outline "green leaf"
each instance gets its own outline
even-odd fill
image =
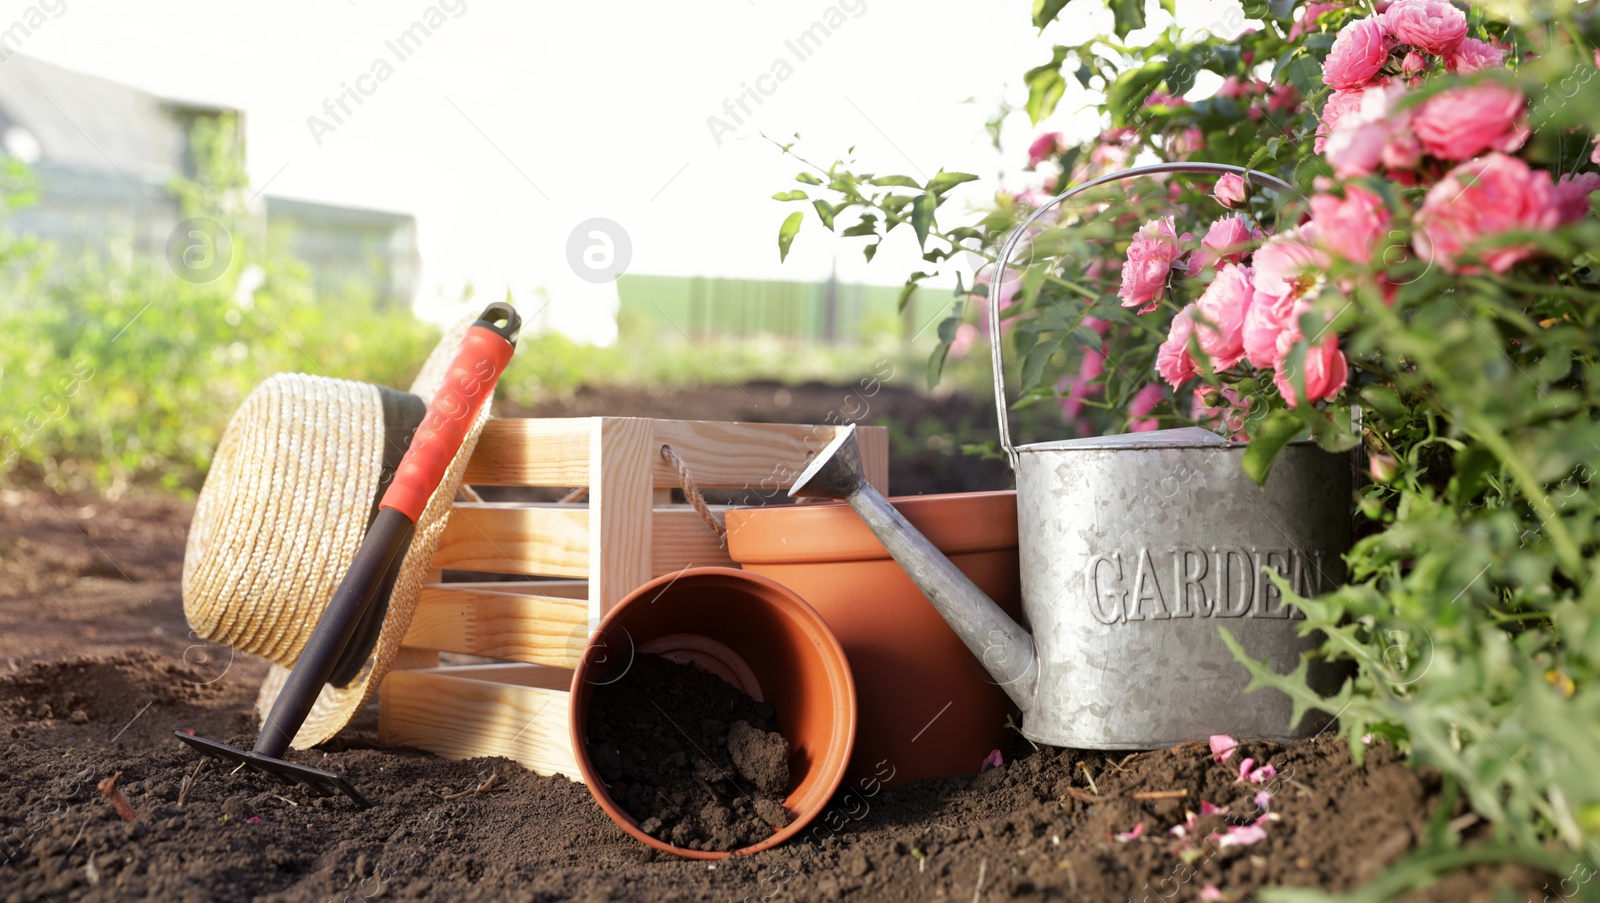
[[[915,200],[911,217],[911,221],[918,238],[919,248],[924,246],[929,233],[934,221],[934,213],[938,203],[938,198],[930,192],[920,196]]]
[[[877,186],[890,187],[888,186],[905,187],[916,189],[923,188],[919,183],[909,177],[903,175],[871,176],[865,180],[870,184]]]
[[[780,227],[778,238],[778,243],[780,254],[780,261],[785,260],[791,245],[800,227],[803,217],[803,211],[796,211],[790,214],[784,221]]]
[[[868,213],[862,215],[859,221],[854,225],[844,230],[841,234],[848,237],[865,236],[875,236],[877,232],[877,225],[878,221],[876,215]]]
[[[1146,23],[1144,7],[1144,0],[1110,0],[1110,5],[1114,18],[1114,31],[1119,38],[1125,38],[1131,31],[1143,28]]]
[[[1053,112],[1065,91],[1066,83],[1060,68],[1072,49],[1062,45],[1056,45],[1053,49],[1051,62],[1026,71],[1024,78],[1029,88],[1029,95],[1025,108],[1032,123],[1036,125]]]
[[[1141,104],[1166,75],[1168,65],[1163,61],[1156,61],[1123,73],[1111,84],[1106,93],[1106,106],[1115,125],[1122,126],[1128,124],[1137,112]]]
[[[819,198],[813,201],[814,207],[823,226],[832,231],[836,213],[840,209],[827,201]]]
[[[1273,137],[1263,146],[1256,151],[1245,164],[1246,169],[1257,169],[1262,162],[1276,157],[1281,145],[1281,137]]]
[[[1291,18],[1294,5],[1297,0],[1268,0],[1267,7],[1267,14],[1272,18],[1282,21],[1287,21]]]
[[[928,190],[936,194],[941,194],[957,185],[979,179],[978,175],[958,172],[947,172],[941,169],[927,184]]]
[[[802,190],[796,189],[785,192],[779,192],[772,195],[772,199],[779,201],[799,201],[808,199],[808,195]]]
[[[1035,27],[1042,30],[1051,22],[1057,18],[1062,10],[1072,0],[1034,0],[1032,15],[1032,22]]]
[[[1242,466],[1248,476],[1258,485],[1264,485],[1276,456],[1286,444],[1302,431],[1302,425],[1298,416],[1289,411],[1280,409],[1274,411],[1259,425],[1252,432],[1250,441],[1242,459]]]
[[[823,180],[812,174],[803,172],[796,175],[796,181],[804,184],[815,185],[819,185],[823,184]]]
[[[1376,411],[1385,417],[1400,420],[1407,416],[1407,409],[1394,389],[1386,385],[1378,384],[1369,384],[1360,390],[1360,398]]]

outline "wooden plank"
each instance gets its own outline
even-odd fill
[[[440,540],[432,563],[434,567],[495,573],[571,577],[589,577],[591,532],[589,508],[572,505],[462,502],[455,504]]]
[[[857,436],[864,473],[869,483],[885,496],[889,495],[889,435],[887,427],[857,427]]]
[[[768,495],[785,492],[813,456],[821,451],[835,436],[836,426],[728,422],[656,420],[653,424],[657,443],[670,445],[687,466],[700,488],[744,489]],[[888,430],[883,427],[857,427],[858,439],[868,480],[882,492],[888,493]],[[652,480],[656,486],[678,486],[680,482],[676,469],[657,455],[652,461]]]
[[[382,685],[380,696],[380,739],[385,745],[417,747],[451,759],[505,756],[540,774],[562,774],[575,781],[582,780],[572,752],[568,727],[570,671],[532,666],[503,666],[497,665],[392,672]]]
[[[653,496],[650,460],[659,460],[659,444],[652,440],[652,420],[640,418],[595,418],[591,447],[590,506],[601,515],[589,519],[589,545],[590,617],[596,621],[625,596],[650,579]]]
[[[486,423],[466,469],[464,482],[469,485],[575,487],[588,486],[593,418],[512,418],[491,420]]]
[[[685,505],[656,508],[652,516],[651,555],[651,576],[655,577],[681,570],[687,567],[715,566],[738,567],[721,544],[719,538],[707,526],[693,509]],[[728,506],[709,506],[719,519],[724,516]]]
[[[539,579],[535,580],[483,581],[467,583],[452,583],[446,585],[450,588],[486,591],[500,593],[551,596],[560,598],[584,600],[588,598],[587,580],[579,579]],[[434,579],[431,583],[440,584],[442,580]]]
[[[405,646],[563,667],[574,667],[582,655],[590,632],[587,597],[567,598],[481,590],[474,584],[435,584],[424,587],[403,642]]]

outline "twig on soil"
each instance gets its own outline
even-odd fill
[[[985,859],[981,861],[977,882],[972,899],[974,903],[980,903],[982,890],[985,879],[987,860]]]
[[[293,807],[298,807],[298,803],[291,799],[277,794],[269,794],[277,799],[290,805]]]
[[[1126,756],[1119,762],[1111,765],[1114,771],[1119,773],[1124,771],[1122,766],[1140,754],[1137,751]]]
[[[137,816],[129,803],[117,786],[122,776],[122,771],[117,771],[109,778],[101,780],[97,786],[102,795],[110,801],[125,822],[133,822],[137,820]]]
[[[1066,792],[1069,796],[1082,802],[1095,803],[1102,802],[1103,798],[1095,794],[1073,787],[1069,787]]]
[[[75,848],[81,840],[87,828],[87,822],[83,823],[80,828],[72,843],[66,852],[66,854],[70,854]]]
[[[498,772],[491,774],[487,779],[477,786],[470,789],[447,795],[442,796],[441,799],[448,801],[475,794],[481,793],[486,791],[495,784],[498,779]]]
[[[181,781],[180,788],[176,801],[177,807],[183,808],[186,798],[197,782],[200,771],[205,768],[210,759],[209,757],[201,757],[194,770]]]
[[[1085,775],[1092,792],[1098,795],[1098,790],[1092,775],[1086,765],[1083,761],[1079,761],[1077,765],[1082,770]]]
[[[1131,798],[1138,800],[1161,800],[1180,799],[1186,797],[1188,792],[1186,788],[1170,790],[1148,791],[1138,791],[1131,794]]]

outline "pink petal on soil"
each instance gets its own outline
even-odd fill
[[[262,822],[261,818],[256,816],[252,816],[245,821],[253,824]]]
[[[1132,830],[1114,835],[1115,839],[1119,842],[1127,842],[1139,838],[1144,833],[1144,823],[1141,822],[1136,824]]]
[[[1001,751],[995,748],[984,760],[980,767],[980,773],[984,772],[992,768],[1000,767],[1004,764]]]
[[[1221,892],[1215,885],[1205,885],[1200,892],[1200,899],[1203,901],[1219,901],[1224,898]]]
[[[1246,757],[1240,762],[1237,782],[1243,782],[1248,780],[1251,771],[1255,763],[1254,759],[1250,757]]]
[[[1269,764],[1266,764],[1250,773],[1250,779],[1252,783],[1260,784],[1275,778],[1277,774],[1275,767]]]
[[[1272,794],[1264,790],[1258,792],[1253,799],[1258,809],[1265,810],[1269,808],[1272,798]]]
[[[1215,814],[1221,814],[1227,812],[1224,808],[1216,806],[1206,801],[1202,801],[1201,804],[1200,816],[1205,816]]]
[[[1261,827],[1253,825],[1231,827],[1224,834],[1213,834],[1210,839],[1215,842],[1219,847],[1244,846],[1252,845],[1266,839],[1266,831]]]
[[[1229,735],[1211,735],[1209,742],[1210,748],[1215,762],[1220,763],[1227,761],[1238,747],[1238,742]]]

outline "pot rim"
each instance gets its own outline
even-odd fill
[[[726,514],[729,555],[742,565],[791,565],[867,561],[892,561],[890,553],[844,502],[823,502],[796,505],[751,507],[729,510]],[[947,555],[1013,551],[1018,545],[1015,490],[995,490],[975,492],[893,497],[888,501]],[[1004,511],[1007,516],[994,517]]]
[[[593,799],[616,825],[647,846],[688,859],[717,860],[749,855],[777,846],[794,837],[826,811],[847,773],[857,731],[857,699],[854,680],[845,651],[820,614],[797,594],[773,579],[754,573],[727,567],[695,567],[657,577],[635,589],[603,617],[596,632],[603,631],[637,600],[648,596],[651,603],[675,584],[688,587],[709,582],[746,583],[766,602],[783,607],[814,644],[835,694],[833,724],[842,725],[841,738],[827,749],[826,761],[832,763],[819,788],[812,791],[813,805],[793,810],[794,818],[789,824],[758,843],[730,851],[705,851],[683,848],[654,838],[640,830],[637,821],[610,798],[588,752],[586,737],[588,707],[595,685],[585,680],[591,666],[587,647],[574,670],[569,695],[569,733],[574,760]]]

